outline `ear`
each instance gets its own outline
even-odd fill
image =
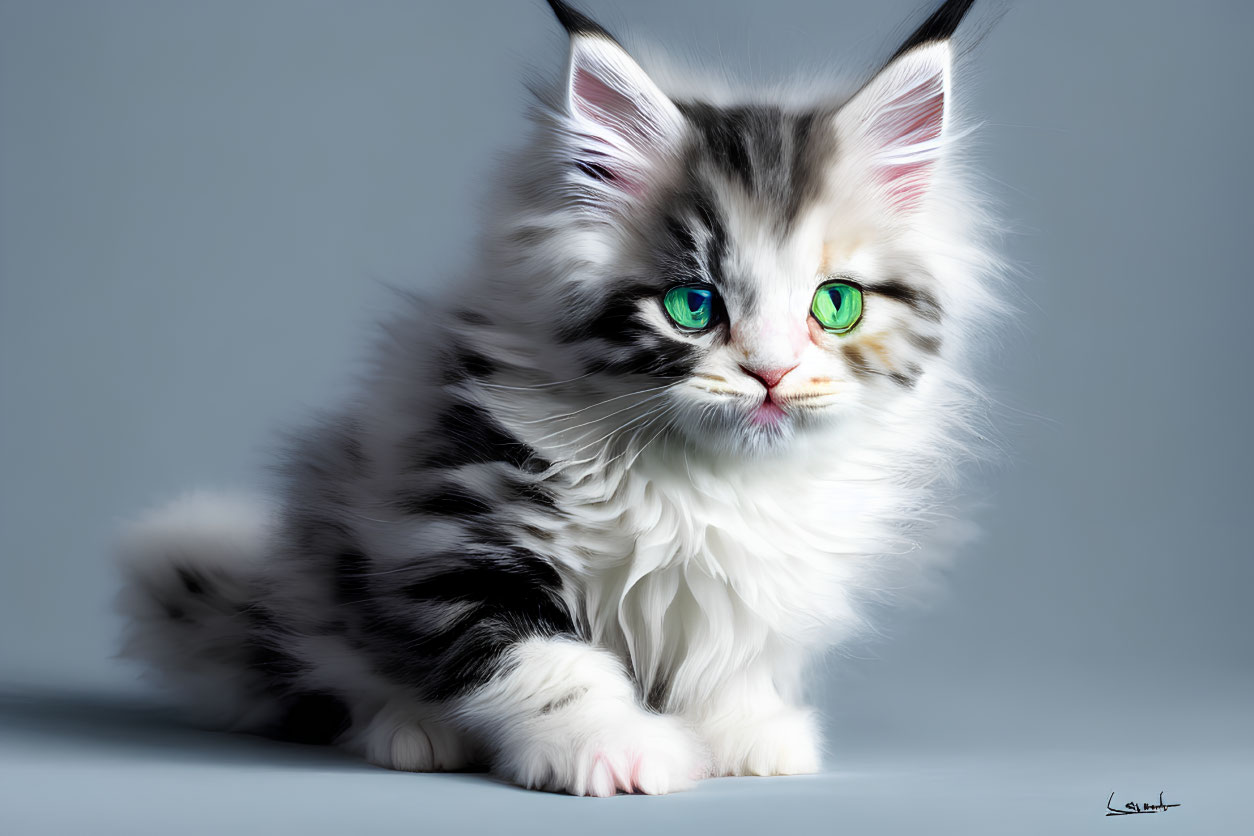
[[[573,165],[594,189],[638,197],[647,191],[651,178],[676,148],[683,122],[679,111],[609,33],[567,5],[550,1],[572,38],[566,87],[565,114]]]
[[[952,54],[949,42],[973,4],[975,0],[945,0],[905,41],[886,66],[837,115],[840,137],[864,153],[864,161],[871,167],[874,179],[883,186],[890,203],[905,212],[917,206],[928,190],[936,166],[942,156],[952,130],[950,116]]]
[[[918,205],[928,190],[936,165],[941,159],[948,137],[951,90],[951,52],[948,40],[923,44],[898,55],[839,112],[837,119],[841,138],[858,152],[859,158],[872,169],[872,176],[884,189],[888,200],[899,210],[910,210]]]

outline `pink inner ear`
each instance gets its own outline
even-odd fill
[[[607,84],[600,78],[584,69],[579,69],[574,73],[573,90],[575,102],[582,113],[593,121],[624,135],[629,140],[644,141],[648,135],[641,124],[644,118],[638,106],[627,96]]]
[[[640,173],[627,161],[639,154],[654,141],[647,117],[631,97],[612,87],[595,74],[583,68],[575,69],[572,81],[572,94],[573,104],[580,114],[609,131],[607,136],[594,136],[586,134],[582,137],[586,143],[579,166],[598,179],[613,183],[622,190],[634,195],[642,194],[644,187]]]
[[[887,102],[878,115],[873,133],[888,158],[881,168],[881,178],[889,187],[890,195],[896,205],[906,208],[916,206],[927,190],[929,170],[937,158],[937,150],[932,144],[941,137],[945,104],[943,78],[940,74],[926,78]]]

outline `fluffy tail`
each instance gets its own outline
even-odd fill
[[[265,502],[194,493],[143,517],[124,531],[117,555],[126,581],[118,605],[128,622],[122,655],[145,662],[164,685],[172,689],[201,722],[232,728],[260,728],[272,722],[278,703],[266,697],[268,686],[258,669],[257,626],[254,622],[262,568],[274,534],[275,515]]]

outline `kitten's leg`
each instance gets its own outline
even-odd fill
[[[491,749],[494,771],[524,786],[568,792],[578,795],[609,796],[619,791],[657,794],[689,789],[705,770],[705,757],[697,740],[678,718],[651,712],[641,706],[634,686],[620,662],[606,651],[569,638],[536,638],[521,640],[508,650],[497,673],[487,684],[457,701],[458,717]]]
[[[404,699],[393,699],[351,732],[342,745],[376,765],[395,770],[419,772],[463,770],[477,762],[471,744],[465,733],[446,720],[437,706]]]
[[[763,667],[740,672],[728,679],[713,700],[691,708],[685,714],[711,750],[713,776],[757,775],[761,776],[817,773],[821,766],[821,741],[813,709],[790,704],[778,693],[771,669]]]
[[[336,556],[336,589],[345,608],[355,616],[356,642],[374,670],[384,672],[395,688],[440,707],[444,717],[468,735],[499,774],[522,785],[593,795],[609,795],[616,791],[658,793],[688,788],[702,767],[701,746],[680,720],[647,711],[640,703],[634,683],[616,656],[577,638],[581,629],[571,613],[560,575],[549,561],[522,548],[486,543],[455,555],[372,557],[361,551],[345,549]]]

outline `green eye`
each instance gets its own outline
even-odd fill
[[[829,282],[820,286],[814,297],[811,308],[812,314],[822,327],[831,332],[842,334],[852,330],[861,318],[863,305],[863,295],[861,290],[851,285],[841,282]]]
[[[672,288],[666,292],[663,298],[663,306],[672,320],[682,328],[693,330],[701,330],[709,326],[712,320],[714,295],[712,290],[695,287],[685,287],[681,286]]]

